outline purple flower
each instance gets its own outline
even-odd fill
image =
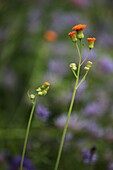
[[[104,73],[113,73],[113,60],[109,57],[102,57],[99,61],[98,65],[100,69],[100,71],[102,71]]]
[[[113,162],[110,162],[108,166],[107,170],[113,170]]]
[[[10,165],[8,170],[18,170],[20,166],[21,158],[21,156],[17,156],[15,157],[11,160]],[[35,170],[34,166],[30,160],[26,158],[24,158],[23,168],[25,168],[25,170]]]
[[[85,115],[90,116],[101,116],[104,112],[104,107],[103,103],[97,102],[93,102],[89,104],[89,106],[88,104],[84,110]]]
[[[40,120],[45,121],[47,120],[50,114],[49,110],[45,107],[37,104],[35,112],[36,112],[36,115]]]
[[[60,59],[61,60],[55,59],[54,60],[50,60],[49,63],[49,70],[54,73],[59,74],[62,76],[64,76],[66,72],[68,67],[67,66],[65,61]]]
[[[84,163],[87,164],[94,164],[97,160],[96,148],[94,145],[93,147],[87,150],[86,149],[81,152],[83,160]]]

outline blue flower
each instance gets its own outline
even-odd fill
[[[96,147],[94,146],[88,150],[83,150],[82,152],[83,162],[86,164],[94,164],[97,160]]]
[[[11,160],[10,165],[8,170],[18,170],[20,166],[21,158],[21,156],[17,156],[15,157]],[[25,170],[35,170],[34,166],[30,160],[26,158],[24,158],[23,168],[25,168]]]
[[[49,110],[45,107],[37,104],[35,112],[36,112],[36,115],[40,120],[45,121],[47,120],[50,114]]]

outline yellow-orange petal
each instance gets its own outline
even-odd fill
[[[45,82],[44,85],[46,86],[50,86],[50,83],[49,82]]]
[[[72,30],[79,31],[84,30],[82,29],[86,28],[86,25],[84,24],[77,24],[79,25],[75,25],[72,29]]]
[[[57,38],[58,37],[56,32],[52,30],[45,32],[44,37],[47,41],[55,41]]]
[[[73,31],[71,32],[70,32],[67,34],[71,37],[76,35],[77,34]]]
[[[96,41],[96,38],[87,38],[88,42],[92,43]]]

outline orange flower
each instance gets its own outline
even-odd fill
[[[87,38],[88,42],[92,43],[95,42],[96,38]]]
[[[72,37],[77,34],[73,31],[71,33],[70,31],[68,35],[71,37]]]
[[[95,48],[94,47],[94,43],[96,39],[97,38],[87,38],[89,45],[89,49]]]
[[[82,31],[85,27],[86,29],[86,25],[84,24],[79,24],[75,26],[71,29],[77,31]]]
[[[72,31],[73,32],[69,32],[69,34],[68,34],[72,40],[73,42],[77,42],[76,32]]]
[[[45,82],[44,85],[46,86],[50,86],[50,83],[49,82]]]
[[[55,41],[57,38],[57,33],[55,31],[49,30],[51,31],[47,31],[44,35],[44,38],[48,41]]]

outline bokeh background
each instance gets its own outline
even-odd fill
[[[89,59],[93,62],[93,66],[87,78],[78,90],[66,138],[60,165],[58,170],[93,169],[113,170],[113,83],[113,0],[67,0],[63,1],[59,0],[11,0],[0,0],[0,87],[0,170],[17,170],[22,150],[25,132],[32,104],[27,96],[28,89],[32,94],[38,86],[42,85],[45,81],[49,81],[51,85],[48,95],[37,99],[37,103],[28,142],[26,154],[26,170],[50,170],[54,169],[55,162],[57,155],[59,144],[69,105],[73,88],[74,78],[69,67],[69,63],[77,61],[77,52],[74,44],[69,39],[68,34],[73,26],[80,23],[88,25],[84,31],[85,37],[96,37],[95,48],[91,51]],[[96,148],[95,154],[97,161],[93,164],[87,155],[82,151],[89,152],[92,147]],[[86,56],[88,48],[87,40],[85,38],[83,46],[83,57]],[[84,74],[83,69],[81,74]]]

